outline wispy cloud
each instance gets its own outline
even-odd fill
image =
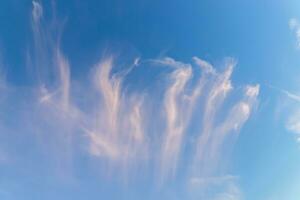
[[[58,162],[60,167],[65,165],[72,166],[77,157],[78,152],[83,153],[94,161],[100,161],[101,169],[105,174],[105,169],[123,175],[129,180],[139,169],[143,169],[154,176],[162,185],[167,181],[177,179],[179,173],[184,174],[184,182],[201,185],[206,181],[215,186],[219,182],[226,183],[226,193],[219,194],[216,199],[233,199],[233,196],[238,196],[235,184],[235,177],[228,176],[224,166],[224,173],[216,173],[222,171],[219,163],[227,149],[234,144],[234,139],[242,127],[249,118],[256,104],[259,93],[259,85],[247,85],[241,89],[235,89],[230,77],[237,62],[233,59],[228,59],[224,62],[225,70],[219,70],[205,60],[195,57],[191,63],[186,63],[170,58],[153,59],[151,60],[135,59],[126,67],[120,69],[116,66],[122,62],[112,55],[103,56],[91,69],[91,78],[86,82],[77,80],[71,76],[72,66],[61,50],[59,44],[59,35],[48,30],[44,22],[42,5],[38,1],[33,1],[32,18],[33,42],[32,50],[29,54],[35,76],[37,80],[34,88],[26,88],[28,104],[22,116],[16,116],[29,125],[22,130],[27,133],[32,131],[36,132],[37,140],[46,151],[52,150],[54,159],[61,157]],[[147,85],[137,85],[130,80],[130,76],[142,67],[159,69]],[[134,75],[143,81],[145,75]]]
[[[242,99],[233,104],[228,110],[228,114],[221,121],[218,116],[221,115],[227,110],[223,108],[225,99],[233,89],[230,79],[234,64],[234,62],[228,62],[226,70],[222,73],[217,73],[209,83],[208,86],[210,89],[206,98],[203,110],[202,129],[200,130],[197,147],[195,163],[196,172],[199,169],[199,173],[210,174],[210,170],[214,171],[214,167],[216,167],[218,158],[226,137],[230,136],[230,134],[238,131],[248,119],[251,111],[256,101],[259,90],[259,85],[251,86],[246,86]]]
[[[40,20],[43,15],[43,9],[41,5],[38,1],[32,1],[33,8],[32,11],[32,16],[33,20],[35,23],[39,23]]]
[[[188,120],[190,117],[188,111],[192,105],[185,98],[185,91],[187,84],[190,79],[192,75],[192,69],[190,65],[177,62],[172,62],[170,64],[176,68],[169,77],[171,79],[171,83],[167,89],[165,93],[164,101],[164,105],[166,125],[165,135],[163,139],[162,150],[162,157],[161,159],[163,174],[169,173],[174,175],[176,171],[177,162],[180,155],[182,142],[188,124]]]
[[[196,199],[195,196],[199,199],[225,200],[239,200],[243,199],[242,197],[242,193],[238,185],[239,179],[239,177],[231,175],[222,175],[224,176],[213,177],[199,178],[195,177],[190,179],[190,191],[193,195],[192,199]]]
[[[270,85],[268,85],[269,87],[274,89],[284,94],[289,98],[295,101],[300,102],[300,95],[298,95],[287,90],[277,87]]]
[[[145,149],[147,145],[145,138],[146,137],[143,123],[144,123],[143,113],[144,99],[142,94],[138,95],[134,94],[130,95],[123,92],[122,89],[124,78],[124,74],[116,74],[112,75],[113,59],[109,57],[100,62],[96,67],[93,82],[99,95],[99,99],[95,106],[98,110],[90,116],[87,115],[86,121],[84,129],[90,137],[90,153],[101,158],[108,161],[115,166],[123,166],[126,170],[128,166],[145,157]]]
[[[298,112],[297,112],[293,114],[289,119],[286,126],[287,126],[288,130],[289,130],[298,134],[300,134],[300,113]]]
[[[292,31],[294,32],[296,39],[297,48],[300,48],[300,25],[298,19],[294,18],[291,18],[289,22],[289,26]]]
[[[272,86],[269,85],[269,87],[274,89],[282,93],[286,97],[290,100],[294,102],[294,103],[290,104],[294,107],[293,109],[289,115],[288,118],[285,123],[285,126],[287,130],[292,132],[296,134],[297,140],[299,143],[300,141],[300,116],[299,105],[298,105],[300,102],[300,95],[278,87]],[[295,104],[296,102],[296,106]]]

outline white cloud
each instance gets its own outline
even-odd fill
[[[258,96],[260,87],[257,83],[257,85],[251,86],[247,86],[246,89],[246,95],[250,97],[253,97]]]
[[[122,84],[124,79],[123,75],[119,74],[112,75],[113,59],[110,57],[101,62],[96,66],[93,81],[100,95],[98,105],[91,105],[100,109],[90,116],[86,114],[88,123],[85,124],[95,124],[90,127],[86,127],[83,129],[90,130],[88,133],[90,140],[90,152],[94,155],[99,156],[110,162],[114,162],[127,168],[127,166],[145,156],[143,154],[147,145],[145,142],[145,136],[143,122],[143,98],[142,94],[138,95],[129,95],[125,93],[122,93]]]
[[[297,142],[300,142],[300,113],[299,108],[298,110],[291,114],[288,119],[286,123],[286,126],[287,130],[291,131],[291,132],[295,133],[296,138]]]
[[[39,22],[39,21],[43,15],[43,9],[40,3],[36,1],[32,1],[33,7],[32,11],[32,15],[34,22],[37,22],[35,23]]]
[[[299,115],[295,115],[291,117],[288,122],[287,125],[288,130],[289,130],[298,134],[300,134],[300,126]]]
[[[238,186],[232,183],[228,186],[227,186],[226,190],[224,192],[217,195],[216,196],[214,200],[241,200],[242,198],[242,194]]]
[[[242,192],[240,188],[238,186],[239,177],[231,175],[222,175],[224,176],[208,177],[194,177],[190,179],[190,192],[192,195],[191,199],[199,199],[220,200],[241,200],[242,198]]]
[[[288,117],[286,121],[285,119],[285,126],[287,130],[296,134],[297,141],[300,142],[300,113],[299,109],[300,97],[299,95],[294,93],[287,90],[272,86],[269,86],[274,89],[275,89],[286,96],[289,100],[292,100],[292,104],[291,102],[287,103],[289,104],[289,106],[293,107],[293,108],[292,112],[290,112]]]
[[[222,184],[223,182],[230,181],[235,181],[239,178],[237,176],[229,175],[223,175],[225,176],[217,177],[209,177],[205,178],[197,177],[193,177],[190,179],[190,183],[198,187],[199,186],[205,186],[209,184],[213,184],[218,185]]]
[[[288,97],[289,98],[297,102],[300,102],[300,96],[297,94],[291,92],[287,90],[272,86],[269,86],[269,87],[274,89],[282,93]]]
[[[187,112],[192,105],[184,99],[184,92],[186,88],[186,85],[192,76],[192,71],[191,66],[187,65],[180,64],[174,72],[169,76],[172,82],[166,91],[164,101],[164,106],[166,119],[166,130],[162,147],[162,158],[161,158],[163,174],[169,173],[175,175],[178,160],[181,150],[182,141],[189,121],[188,120],[190,117]]]
[[[235,62],[227,62],[227,67],[223,73],[217,73],[213,76],[212,80],[207,83],[210,89],[204,101],[205,103],[203,109],[202,128],[199,133],[198,141],[194,163],[194,175],[203,176],[203,174],[212,176],[218,166],[219,159],[222,157],[222,152],[225,139],[231,135],[231,133],[238,131],[248,119],[253,106],[255,104],[259,91],[259,86],[246,86],[243,98],[232,105],[224,119],[220,120],[218,116],[225,112],[224,105],[226,98],[233,89],[230,78]]]
[[[300,48],[300,26],[299,21],[295,18],[291,18],[293,19],[290,19],[289,23],[290,29],[294,32],[296,39],[297,48]]]
[[[129,179],[140,169],[144,168],[163,184],[167,181],[175,179],[179,173],[186,174],[184,180],[198,185],[204,183],[214,186],[220,183],[226,188],[217,199],[230,199],[238,195],[234,185],[235,177],[224,174],[217,174],[222,167],[218,164],[224,155],[223,150],[228,147],[226,141],[237,134],[250,116],[259,95],[259,85],[246,85],[242,91],[234,88],[231,77],[236,62],[232,60],[225,62],[226,68],[222,71],[217,70],[212,64],[195,56],[192,63],[186,63],[170,58],[155,59],[145,62],[141,59],[136,59],[123,70],[117,69],[116,64],[122,62],[113,56],[109,55],[99,60],[91,70],[92,77],[86,81],[77,81],[71,76],[72,66],[59,47],[59,35],[50,32],[42,21],[43,9],[40,3],[33,1],[32,24],[34,43],[32,51],[30,55],[37,80],[35,88],[25,88],[27,104],[22,116],[15,117],[29,126],[24,126],[23,131],[27,133],[35,131],[41,148],[45,149],[47,155],[57,162],[58,167],[66,166],[72,168],[73,159],[77,159],[78,152],[83,153],[91,158],[92,162],[101,163],[101,170],[106,167],[114,171],[113,175],[118,178],[120,173]],[[154,78],[150,77],[150,83],[138,85],[128,80],[132,72],[139,66],[148,67],[161,66]],[[149,77],[137,77],[143,80]],[[19,103],[17,97],[11,97]],[[234,98],[228,99],[232,93]],[[20,110],[14,114],[20,115]],[[15,127],[9,127],[16,132]],[[180,166],[182,170],[178,172]]]

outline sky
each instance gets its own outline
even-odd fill
[[[242,1],[190,0],[185,1],[173,0],[127,0],[63,0],[2,0],[0,4],[0,200],[83,200],[87,199],[148,200],[299,200],[300,193],[300,2],[296,0],[246,0]]]

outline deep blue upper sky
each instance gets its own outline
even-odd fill
[[[50,20],[52,7],[54,7],[57,16],[65,21],[62,39],[62,48],[71,61],[77,65],[91,64],[90,60],[94,61],[104,48],[125,48],[141,55],[146,58],[164,55],[173,56],[187,61],[193,56],[198,55],[213,60],[219,60],[226,56],[231,56],[237,58],[240,65],[235,73],[241,73],[241,77],[254,81],[269,79],[269,66],[278,75],[293,55],[289,52],[293,42],[290,38],[291,34],[288,28],[288,20],[292,17],[297,17],[297,2],[269,1],[243,1],[232,0],[224,2],[214,1],[112,1],[78,1],[58,1],[54,3],[50,1],[43,2],[46,16]],[[1,3],[1,17],[0,21],[1,45],[5,47],[3,51],[6,56],[6,60],[17,69],[21,70],[25,52],[31,38],[30,17],[31,1],[14,1],[5,1]],[[276,77],[275,81],[282,77]]]

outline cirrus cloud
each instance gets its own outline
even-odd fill
[[[103,56],[90,70],[90,79],[78,80],[72,76],[72,65],[62,51],[59,45],[59,34],[50,32],[43,21],[43,7],[39,2],[33,1],[32,19],[33,41],[33,47],[30,52],[31,67],[36,73],[36,83],[35,87],[15,88],[18,94],[28,93],[23,98],[27,104],[22,104],[14,93],[9,96],[22,108],[11,116],[25,124],[21,131],[28,134],[39,144],[37,149],[42,148],[50,158],[46,162],[56,162],[59,168],[71,168],[80,159],[78,154],[84,154],[96,163],[100,163],[100,169],[104,174],[108,171],[113,171],[113,178],[121,176],[127,180],[132,178],[135,173],[143,172],[154,175],[154,179],[163,187],[166,182],[176,179],[180,179],[188,185],[192,182],[202,186],[206,184],[211,187],[221,184],[226,184],[225,190],[220,192],[216,199],[233,199],[233,195],[239,195],[235,179],[227,175],[226,167],[220,165],[225,151],[234,145],[234,140],[243,126],[249,118],[258,101],[259,85],[246,85],[240,89],[234,87],[231,78],[236,62],[233,58],[225,60],[223,70],[198,57],[194,57],[190,63],[179,61],[169,57],[150,59],[134,58],[132,62],[121,69],[117,65],[123,61],[112,55]],[[155,71],[153,76],[138,73],[143,67]],[[145,84],[138,85],[129,78],[134,74],[137,81]],[[20,130],[13,127],[6,127],[12,132],[19,134]],[[17,91],[21,89],[23,93]]]

